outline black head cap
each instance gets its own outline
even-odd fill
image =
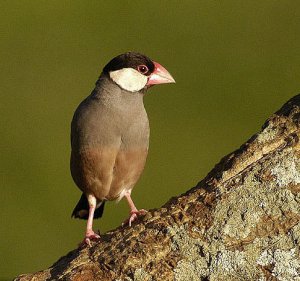
[[[138,71],[138,67],[144,65],[148,68],[148,72],[142,73],[147,76],[151,74],[154,70],[155,68],[154,64],[151,60],[151,59],[146,56],[139,53],[133,52],[128,52],[123,54],[119,55],[114,58],[104,67],[103,72],[108,74],[111,71],[119,70],[125,68],[130,68],[137,69]]]

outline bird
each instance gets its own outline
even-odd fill
[[[131,197],[131,193],[144,168],[148,152],[150,131],[148,117],[144,106],[143,99],[148,89],[154,85],[176,82],[171,75],[163,66],[144,55],[136,52],[126,52],[111,59],[104,67],[100,76],[96,82],[94,90],[79,105],[75,111],[71,124],[71,146],[70,169],[73,180],[82,193],[81,197],[73,211],[72,217],[87,220],[85,236],[83,242],[91,246],[91,240],[100,239],[100,234],[93,231],[93,220],[102,217],[105,201],[121,200],[125,196],[130,209],[129,219],[125,222],[130,224],[147,211],[143,209],[137,209]]]

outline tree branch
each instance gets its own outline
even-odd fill
[[[299,142],[300,128],[300,95],[297,95],[288,102],[267,120],[261,131],[234,152],[224,157],[206,177],[193,188],[181,196],[173,198],[159,209],[152,210],[138,223],[130,227],[120,227],[103,235],[101,242],[93,242],[91,247],[79,247],[60,259],[48,269],[32,274],[21,275],[14,280],[124,280],[128,281],[183,280],[299,280],[300,268],[299,248],[300,234],[300,147]]]

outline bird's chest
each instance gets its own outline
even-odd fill
[[[120,111],[115,110],[113,121],[109,125],[113,127],[117,134],[120,139],[120,149],[124,150],[132,148],[148,148],[150,131],[149,127],[149,123],[146,111],[143,106],[134,110],[130,109],[131,110],[123,109],[119,110]]]
[[[80,150],[87,147],[91,148],[94,147],[112,147],[121,149],[121,150],[134,147],[148,147],[150,130],[147,114],[143,106],[135,107],[128,107],[105,106],[97,107],[93,105],[92,110],[87,110],[82,114],[83,118],[74,121],[74,129],[72,133],[72,140],[73,138],[72,148]]]
[[[148,119],[143,120],[139,119],[141,120],[132,120],[120,129],[121,144],[120,147],[121,150],[124,150],[132,148],[148,148],[149,144],[149,139],[150,131],[149,126]]]

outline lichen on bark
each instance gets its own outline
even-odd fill
[[[299,142],[300,128],[300,95],[293,98],[267,120],[260,132],[252,137],[236,151],[224,157],[206,177],[193,188],[182,195],[171,199],[161,208],[149,211],[145,217],[131,227],[120,227],[102,236],[101,242],[93,242],[91,247],[79,247],[66,255],[49,268],[37,273],[21,275],[14,280],[116,280],[120,281],[189,280],[300,280],[300,260],[299,256],[300,244],[300,146]]]

